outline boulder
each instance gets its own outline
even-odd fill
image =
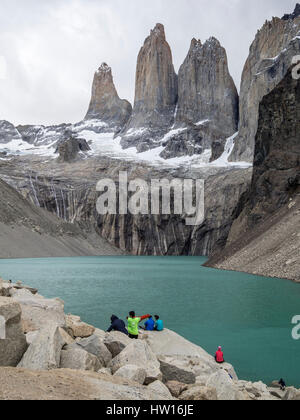
[[[185,360],[180,360],[173,357],[159,357],[160,365],[160,369],[162,373],[164,382],[171,381],[175,381],[180,382],[186,384],[194,384],[196,381],[196,376],[192,369],[186,364]]]
[[[145,369],[141,367],[134,365],[129,365],[129,364],[124,366],[117,370],[117,371],[114,376],[119,376],[126,379],[131,380],[131,381],[140,383],[142,385],[144,384],[146,377],[147,374]]]
[[[0,297],[0,366],[9,366],[16,367],[28,347],[26,340],[25,334],[23,333],[21,321],[21,306],[10,298],[4,297]]]
[[[104,341],[105,338],[107,333],[103,330],[101,330],[97,328],[95,328],[94,335],[95,335],[101,339],[101,341]]]
[[[178,361],[180,369],[184,368],[185,370],[193,372],[196,377],[204,377],[206,381],[211,374],[220,370],[226,370],[231,375],[234,380],[238,379],[233,367],[229,363],[225,363],[222,365],[217,364],[212,356],[199,346],[196,345],[185,339],[176,333],[167,329],[161,332],[147,332],[143,337],[149,346],[158,358],[168,356],[174,362]],[[179,381],[181,379],[172,378]]]
[[[238,389],[235,383],[231,378],[227,372],[223,370],[220,370],[215,373],[211,375],[206,384],[207,387],[212,388],[216,390],[218,400],[234,400],[243,399],[243,395],[241,393]]]
[[[19,368],[23,368],[33,370],[47,370],[58,369],[60,362],[60,354],[63,347],[66,344],[60,333],[59,327],[55,324],[46,324],[38,333],[31,344],[18,365]]]
[[[132,343],[132,340],[126,335],[120,332],[116,331],[109,333],[106,334],[104,341],[103,341],[106,346],[112,355],[113,358],[120,354],[125,347]]]
[[[205,387],[197,385],[192,387],[185,391],[180,395],[180,400],[191,401],[214,401],[218,400],[217,393],[216,389],[211,387]]]
[[[74,339],[64,330],[66,329],[60,328],[59,327],[59,331],[61,336],[65,343],[65,344],[69,344],[67,345],[74,343]]]
[[[93,371],[97,372],[103,367],[100,362],[98,358],[94,355],[86,351],[79,346],[75,343],[65,347],[61,352],[60,367],[61,368],[86,371]]]
[[[164,385],[166,385],[170,392],[175,398],[179,398],[179,397],[182,393],[188,389],[188,385],[177,381],[169,381]]]
[[[149,386],[148,384],[148,389],[150,389],[160,395],[164,398],[169,400],[172,399],[172,396],[169,390],[166,385],[165,385],[160,381],[159,380],[152,382]]]
[[[76,342],[79,346],[89,353],[90,353],[94,355],[98,358],[102,365],[103,366],[108,366],[112,359],[112,356],[109,350],[97,335],[93,335],[89,337],[82,339],[77,339]]]
[[[94,327],[85,323],[81,321],[80,317],[68,314],[66,318],[66,323],[69,334],[75,338],[85,338],[89,337],[94,334],[95,329]]]
[[[149,347],[144,341],[140,340],[133,340],[120,354],[113,359],[110,365],[113,373],[115,373],[122,367],[129,364],[138,366],[144,368],[146,371],[146,375],[145,384],[147,385],[156,380],[162,380],[162,375],[160,371],[160,365],[156,357]]]
[[[47,299],[39,295],[33,295],[29,290],[25,289],[16,290],[12,289],[12,298],[21,305],[22,311],[22,319],[24,328],[24,332],[28,332],[38,330],[47,324],[54,324],[62,328],[66,326],[66,323],[64,311],[64,303],[59,299]]]
[[[283,400],[296,401],[300,401],[300,390],[293,388],[294,387],[291,387],[287,388],[287,390],[285,396],[284,394]]]
[[[12,286],[8,283],[5,283],[1,278],[0,283],[0,296],[5,297],[10,297],[10,294]]]

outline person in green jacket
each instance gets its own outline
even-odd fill
[[[138,339],[139,333],[139,323],[145,319],[147,319],[151,316],[149,315],[150,314],[139,317],[136,317],[134,310],[129,313],[129,317],[127,318],[128,322],[128,328],[129,338],[134,339]]]

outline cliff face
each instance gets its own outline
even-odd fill
[[[120,99],[116,90],[113,80],[111,68],[104,62],[95,74],[92,89],[92,96],[88,111],[85,119],[96,119],[102,121],[106,130],[115,131],[119,131],[127,122],[131,114],[132,110],[131,104],[128,101]]]
[[[0,165],[0,177],[8,182],[33,203],[53,213],[68,222],[76,222],[87,231],[96,233],[114,246],[129,254],[138,255],[209,255],[216,249],[222,248],[226,241],[233,219],[232,215],[241,195],[245,192],[251,179],[252,169],[222,171],[218,169],[210,170],[192,169],[184,168],[171,170],[167,168],[152,167],[145,164],[122,161],[116,159],[104,158],[75,160],[72,164],[64,163],[59,164],[54,160],[40,164],[37,159],[33,162],[25,158],[17,165],[11,162]],[[205,194],[205,221],[199,226],[186,226],[185,215],[128,215],[98,215],[95,205],[99,195],[96,190],[95,186],[100,179],[110,178],[118,184],[119,178],[119,171],[127,171],[129,180],[140,178],[150,183],[152,179],[206,179]]]
[[[2,198],[0,204],[0,228],[1,232],[0,241],[0,258],[22,258],[75,256],[104,255],[120,254],[120,251],[113,247],[101,238],[96,238],[91,234],[81,229],[77,223],[71,224],[59,218],[57,213],[52,214],[42,209],[42,205],[39,201],[40,197],[33,191],[32,202],[27,201],[23,196],[8,184],[0,180],[0,192]],[[37,181],[28,174],[28,182],[32,185]],[[24,193],[24,189],[20,188],[21,193]]]
[[[204,121],[208,121],[225,136],[229,137],[237,131],[238,121],[238,96],[236,88],[232,78],[229,73],[226,51],[220,44],[218,40],[212,37],[202,45],[200,41],[193,39],[187,56],[179,71],[178,80],[178,108],[176,118],[176,123],[189,123],[198,124]]]
[[[259,104],[263,97],[273,89],[282,79],[286,74],[291,64],[292,56],[300,54],[300,38],[296,38],[300,30],[300,19],[296,13],[294,18],[284,18],[286,19],[273,18],[272,21],[267,21],[262,28],[257,34],[253,43],[250,48],[250,53],[243,70],[240,94],[240,120],[239,135],[236,140],[235,147],[230,160],[235,161],[253,161],[254,146],[257,129]]]
[[[284,79],[272,92],[263,98],[259,110],[259,119],[255,147],[253,176],[250,190],[243,197],[237,209],[237,218],[234,222],[228,238],[228,247],[224,254],[216,258],[217,266],[232,269],[244,270],[272,276],[292,278],[300,282],[300,260],[299,256],[300,242],[299,230],[300,222],[300,116],[300,81],[292,78],[290,68]]]
[[[124,148],[144,142],[151,144],[150,138],[155,139],[162,137],[174,121],[174,115],[178,92],[177,78],[172,61],[172,55],[170,47],[166,40],[164,26],[158,23],[145,42],[139,53],[137,63],[136,76],[135,99],[133,113],[131,118],[124,131],[122,139],[122,144]]]
[[[226,139],[236,133],[238,128],[238,106],[239,100],[237,90],[229,72],[226,52],[217,39],[212,37],[202,45],[200,40],[193,39],[187,56],[179,71],[178,80],[178,102],[176,110],[176,118],[174,126],[175,132],[162,144],[165,148],[160,156],[167,159],[185,155],[201,154],[204,150],[212,148],[217,141],[220,146],[217,152],[215,147],[212,156],[212,160],[218,158],[223,152]]]

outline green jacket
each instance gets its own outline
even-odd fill
[[[138,330],[139,323],[141,320],[141,318],[137,317],[133,318],[128,318],[128,333],[135,336],[138,335],[139,335],[139,328]]]

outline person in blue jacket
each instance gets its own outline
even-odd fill
[[[154,331],[155,323],[152,316],[151,315],[147,321],[146,321],[144,325],[145,325],[145,330],[148,331]]]
[[[155,315],[156,322],[155,325],[154,330],[157,331],[163,331],[164,327],[163,321],[162,321],[158,315]]]
[[[118,331],[124,334],[128,335],[128,332],[125,326],[125,322],[117,317],[116,315],[112,315],[111,318],[111,325],[107,331],[108,332],[114,331]]]

